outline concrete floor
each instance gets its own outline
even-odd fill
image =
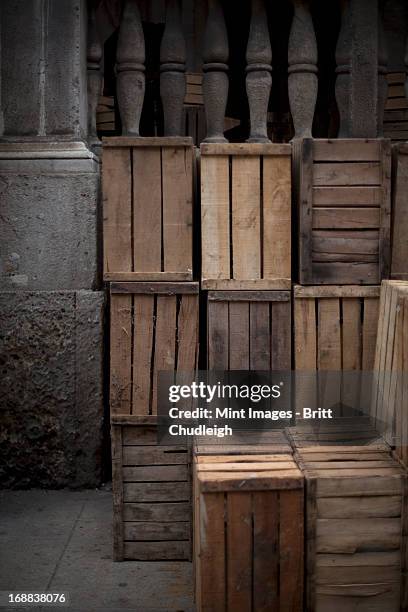
[[[69,593],[70,602],[68,607],[48,606],[44,607],[30,606],[23,610],[64,610],[93,612],[129,610],[137,612],[189,612],[194,610],[192,599],[192,565],[185,562],[113,562],[111,536],[112,508],[111,492],[106,490],[74,492],[68,491],[0,491],[0,591],[19,591]],[[9,607],[0,607],[0,611],[22,609]]]

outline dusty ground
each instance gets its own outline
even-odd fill
[[[189,612],[194,610],[192,599],[192,567],[190,563],[176,562],[131,562],[113,563],[112,558],[111,531],[112,507],[110,491],[35,491],[0,491],[0,591],[19,591],[67,593],[70,599],[69,607],[27,607],[23,610],[64,610],[93,612],[129,610],[137,612],[178,611]],[[24,608],[0,607],[0,611]]]

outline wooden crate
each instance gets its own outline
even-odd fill
[[[112,281],[173,281],[192,280],[193,226],[193,147],[191,138],[138,138],[116,137],[103,139],[103,226],[104,248],[104,279]]]
[[[317,445],[334,446],[348,445],[355,446],[361,445],[377,450],[381,448],[386,452],[390,453],[391,449],[384,440],[380,432],[377,430],[375,420],[368,416],[340,417],[327,420],[316,419],[310,420],[298,420],[295,426],[286,428],[285,432],[293,447],[296,448],[306,448]]]
[[[389,140],[365,140],[355,139],[321,140],[305,139],[294,144],[299,224],[299,279],[301,284],[379,284],[383,278],[388,278],[390,269],[390,203],[391,149]]]
[[[345,411],[351,415],[360,405],[361,395],[366,384],[370,384],[368,372],[373,370],[378,321],[380,286],[322,286],[310,287],[294,285],[294,326],[295,370],[306,371],[304,375],[300,374],[297,386],[298,397],[297,406],[303,407],[299,405],[306,400],[302,400],[303,386],[309,402],[316,400],[315,406],[322,405],[318,402],[324,402],[323,407],[328,408],[338,405],[342,416],[346,416]],[[327,385],[323,376],[314,390],[313,370],[330,372]],[[344,380],[336,372],[344,371]],[[367,402],[367,413],[370,406]]]
[[[207,307],[208,328],[207,333],[207,347],[208,369],[215,370],[291,370],[291,303],[289,291],[208,291]]]
[[[111,283],[110,292],[110,408],[112,415],[129,414],[148,415],[157,413],[157,371],[195,372],[198,358],[198,314],[199,306],[198,283],[123,283]]]
[[[375,373],[372,400],[372,415],[377,421],[378,428],[384,430],[384,435],[389,444],[396,447],[396,454],[404,464],[408,467],[408,416],[407,412],[408,398],[408,282],[400,281],[384,281],[381,290],[379,324],[374,369]]]
[[[373,451],[373,447],[335,447],[313,446],[297,450],[295,457],[305,477],[306,519],[306,611],[311,612],[321,612],[358,610],[364,612],[398,612],[403,594],[401,586],[405,564],[404,557],[403,518],[406,495],[406,474],[397,463],[383,450]]]
[[[191,480],[189,470],[190,459],[187,446],[157,446],[157,427],[155,417],[112,417],[111,431],[112,451],[112,473],[114,516],[114,560],[186,560],[191,558]]]
[[[201,144],[201,165],[202,287],[206,289],[290,289],[291,267],[291,145],[272,144]]]
[[[391,278],[396,279],[408,280],[408,173],[408,143],[401,143],[393,147],[393,187],[392,199],[393,203],[392,210],[392,247],[391,270]],[[407,130],[408,128],[408,116],[407,118]]]
[[[303,612],[303,478],[291,455],[264,456],[260,454],[242,457],[226,456],[196,457],[193,464],[194,478],[194,553],[197,611],[247,612],[265,610]]]

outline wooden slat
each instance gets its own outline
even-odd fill
[[[347,257],[350,261],[378,261],[379,257],[379,235],[378,231],[342,231],[321,230],[313,232],[312,241],[312,256],[314,261],[323,261],[330,256],[333,261],[347,261]]]
[[[124,558],[127,559],[143,561],[182,560],[188,560],[190,556],[190,541],[184,541],[137,542],[124,542]]]
[[[260,290],[264,291],[273,290],[291,290],[291,281],[289,278],[261,279],[250,280],[250,279],[243,280],[233,279],[211,279],[203,278],[201,285],[202,289],[209,290],[218,290],[222,291],[227,290],[233,291],[250,290]]]
[[[129,150],[124,149],[120,151],[105,150],[103,156],[102,190],[103,196],[103,229],[104,251],[104,272],[132,271],[131,245],[132,239],[131,200],[131,163]]]
[[[381,165],[377,162],[368,162],[354,163],[350,162],[340,163],[314,163],[313,168],[313,182],[314,186],[353,186],[380,185],[382,180],[381,171]]]
[[[122,435],[121,426],[112,427],[111,443],[112,461],[112,470],[113,516],[113,553],[115,561],[122,561],[124,556],[123,543],[123,493],[122,470]]]
[[[149,294],[154,295],[166,295],[191,294],[198,294],[199,290],[199,284],[195,282],[119,282],[110,283],[110,291],[112,294],[117,293]]]
[[[258,156],[263,155],[274,156],[291,155],[291,144],[263,143],[219,143],[215,144],[211,143],[202,143],[200,147],[201,155],[202,157],[215,155],[231,155]]]
[[[313,143],[312,139],[306,139],[295,145],[297,147],[301,147],[301,156],[299,168],[299,213],[300,233],[299,256],[299,269],[300,282],[306,284],[312,282],[312,246],[311,242],[312,232],[313,183],[313,176],[314,172],[313,165]]]
[[[232,240],[233,247],[232,252],[232,267],[233,277],[237,279],[256,279],[261,278],[260,223],[261,212],[260,189],[260,158],[243,156],[232,159]]]
[[[270,369],[275,370],[290,370],[292,366],[291,362],[292,346],[292,340],[291,309],[287,303],[275,301],[270,304],[271,314],[271,362]]]
[[[327,519],[335,518],[339,519],[344,518],[348,519],[357,518],[365,518],[370,519],[374,517],[378,518],[385,517],[399,517],[401,514],[401,496],[396,496],[370,497],[369,496],[360,498],[356,497],[350,498],[322,498],[317,501],[318,517]]]
[[[155,305],[155,299],[153,295],[136,295],[133,298],[134,302],[133,337],[133,352],[132,405],[132,412],[135,414],[149,414],[151,411],[151,373],[153,366],[153,348]]]
[[[202,274],[204,278],[230,278],[230,238],[231,234],[230,223],[229,160],[227,155],[219,157],[204,156],[201,161],[201,200]]]
[[[161,371],[173,371],[175,367],[176,335],[177,324],[176,321],[177,299],[175,296],[158,296],[156,310],[155,335],[154,360],[152,390],[152,401],[151,410],[152,414],[157,414],[158,373]]]
[[[182,295],[180,299],[180,304],[178,313],[177,328],[178,333],[177,342],[177,371],[182,372],[195,372],[197,364],[198,352],[198,336],[199,314],[199,302],[195,295]]]
[[[168,447],[160,446],[144,447],[130,446],[123,449],[123,466],[164,465],[184,464],[188,463],[188,456],[185,448],[177,446]]]
[[[362,370],[367,371],[371,371],[374,366],[375,351],[379,316],[379,300],[375,298],[367,298],[364,299],[364,316],[362,333],[363,337]]]
[[[271,344],[270,340],[271,336],[270,321],[270,305],[266,302],[254,302],[249,305],[250,313],[249,338],[250,354],[250,360],[249,369],[254,370],[271,370]]]
[[[123,506],[123,517],[124,521],[145,521],[154,522],[177,521],[190,521],[191,507],[189,502],[180,502],[178,501],[173,503],[169,502],[157,503],[152,504],[151,502],[141,503],[125,503]]]
[[[347,162],[358,162],[365,161],[369,162],[380,161],[381,153],[380,141],[376,139],[369,140],[347,139],[323,140],[315,139],[313,146],[313,156],[315,161],[321,161],[326,162],[330,161]]]
[[[408,273],[408,248],[407,244],[408,226],[408,200],[407,196],[408,188],[408,157],[400,152],[400,146],[394,152],[395,179],[393,197],[393,221],[392,244],[392,255],[391,274],[393,278],[403,278],[403,275]]]
[[[180,482],[187,481],[189,476],[187,466],[186,464],[182,465],[148,466],[123,467],[123,481],[126,482]]]
[[[317,360],[318,370],[331,370],[333,371],[341,369],[341,346],[340,323],[340,305],[339,300],[335,298],[330,299],[324,298],[320,298],[318,305],[318,346],[319,348]]]
[[[278,493],[271,491],[254,492],[252,497],[253,519],[253,608],[260,612],[266,612],[270,610],[280,610],[279,569],[279,517],[280,513]]]
[[[250,610],[252,603],[252,535],[252,501],[249,494],[237,492],[227,494],[227,553],[228,557],[227,568],[227,595],[228,607],[233,610]]]
[[[104,149],[111,147],[143,147],[141,148],[150,147],[192,147],[193,143],[192,138],[188,137],[135,137],[121,136],[119,137],[104,137],[102,141]]]
[[[401,520],[398,518],[380,518],[362,519],[354,518],[352,519],[318,519],[316,530],[316,549],[318,553],[352,553],[358,550],[381,550],[385,551],[398,549],[400,545]]]
[[[124,522],[124,539],[128,541],[137,541],[141,542],[146,541],[148,542],[155,541],[161,542],[166,541],[175,541],[182,540],[189,541],[190,531],[190,523],[186,521],[187,522],[165,522],[161,523],[151,522]]]
[[[110,338],[110,409],[112,414],[130,414],[132,397],[131,388],[131,366],[132,344],[132,296],[124,295],[117,295],[112,298],[111,303]]]
[[[172,271],[192,269],[192,210],[193,206],[192,199],[192,187],[193,183],[192,174],[192,148],[185,149],[165,147],[162,150],[162,173],[163,191],[162,195],[163,233],[163,262],[164,270]],[[152,240],[153,234],[148,234],[148,240]]]
[[[208,300],[211,302],[218,302],[227,301],[231,302],[236,301],[247,302],[249,301],[253,302],[257,301],[262,302],[290,302],[290,292],[286,291],[210,291],[208,294]]]
[[[161,482],[157,483],[153,482],[147,482],[129,483],[123,483],[123,492],[124,502],[159,502],[186,501],[190,499],[190,489],[188,482],[170,482],[172,483]]]
[[[133,261],[132,270],[140,273],[155,272],[162,270],[161,264],[162,252],[162,193],[161,186],[162,180],[161,153],[159,148],[133,148],[132,153],[133,199]],[[116,156],[123,151],[118,150]],[[123,270],[122,266],[118,269]]]
[[[211,370],[227,370],[229,367],[229,343],[228,339],[229,333],[229,311],[227,302],[214,302],[208,310],[208,368]]]
[[[302,610],[303,598],[303,538],[304,504],[302,491],[281,491],[279,503],[280,507],[280,548],[281,552],[280,561],[280,596],[284,606],[289,610]]]
[[[380,275],[378,263],[365,263],[355,262],[351,263],[331,262],[315,262],[313,265],[313,279],[314,283],[325,284],[337,284],[340,278],[344,283],[351,284],[375,284],[380,282]]]
[[[291,161],[289,157],[274,158],[263,157],[263,221],[262,225],[263,235],[262,239],[263,277],[268,278],[291,278],[291,272]]]
[[[228,341],[229,363],[229,369],[234,370],[250,370],[250,338],[249,334],[250,326],[250,304],[243,302],[233,302],[228,304],[229,312],[229,334]]]
[[[315,207],[353,207],[362,206],[373,207],[380,206],[382,198],[382,191],[380,187],[373,187],[365,186],[361,187],[349,186],[332,187],[324,186],[313,188],[313,203]]]
[[[297,370],[315,370],[317,365],[317,349],[316,326],[316,318],[315,301],[311,299],[295,299],[294,307],[295,327],[294,342],[295,340],[295,366]]]
[[[380,256],[379,261],[379,266],[381,279],[389,277],[391,266],[391,142],[385,139],[382,144],[382,164],[381,168],[382,174],[383,196],[381,206],[381,222],[380,233],[379,252]]]
[[[378,285],[372,286],[333,285],[327,286],[308,286],[294,285],[294,297],[311,298],[367,298],[374,298],[380,296],[380,288]]]
[[[226,536],[224,522],[224,493],[216,493],[209,496],[200,495],[199,501],[200,515],[200,548],[199,555],[196,560],[200,567],[201,593],[211,598],[207,603],[205,599],[197,602],[198,608],[204,611],[217,610],[226,610],[227,600],[226,586],[227,580],[225,562],[225,540]],[[207,517],[206,523],[203,518]]]
[[[120,272],[104,273],[104,281],[117,281],[125,283],[145,281],[148,276],[150,282],[156,282],[161,283],[171,281],[187,281],[191,280],[192,276],[191,272],[170,272],[161,271],[157,272]]]
[[[380,208],[337,208],[331,207],[329,208],[317,208],[313,210],[313,229],[368,229],[380,227]]]

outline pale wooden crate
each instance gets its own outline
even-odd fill
[[[367,392],[364,388],[368,381],[368,372],[373,371],[378,323],[380,286],[308,286],[294,285],[294,362],[296,371],[305,371],[305,380],[310,372],[310,385],[314,385],[312,371],[324,371],[333,372],[332,379],[328,379],[327,391],[325,390],[323,377],[321,385],[308,388],[309,401],[315,400],[315,406],[320,406],[322,401],[327,409],[338,404],[341,415],[351,414],[359,407],[361,394]],[[298,388],[297,405],[302,409],[301,376]],[[334,381],[335,372],[345,371],[344,383],[339,374]],[[303,384],[309,384],[306,379]],[[353,372],[357,374],[347,374]]]
[[[359,446],[355,447],[341,446],[335,448],[317,445],[306,448],[297,448],[295,458],[305,477],[306,527],[306,612],[344,611],[354,609],[366,612],[397,612],[404,607],[405,534],[407,475],[383,448],[374,451],[372,447]]]
[[[381,291],[378,333],[374,369],[374,385],[372,397],[372,416],[386,432],[385,437],[391,446],[395,446],[395,453],[404,465],[408,467],[408,416],[407,412],[408,398],[408,282],[402,281],[383,281]]]
[[[198,283],[179,282],[171,283],[124,282],[111,284],[110,289],[110,410],[112,415],[142,415],[157,414],[157,372],[163,371],[195,373],[197,367],[198,351],[198,318],[199,306]]]
[[[303,139],[294,143],[294,161],[297,203],[299,218],[299,280],[301,284],[311,285],[324,284],[379,284],[383,278],[388,278],[390,270],[391,154],[390,140],[380,139],[373,140],[351,139],[324,140]]]
[[[207,298],[207,357],[209,370],[291,370],[291,295],[289,291],[236,291],[209,291]]]
[[[393,204],[392,209],[392,245],[391,268],[391,279],[408,280],[408,176],[408,144],[402,143],[393,146],[393,179],[392,200]],[[405,140],[408,140],[408,110],[407,113],[407,134]]]
[[[156,417],[115,416],[111,422],[112,462],[114,559],[118,561],[127,560],[152,561],[169,560],[189,560],[191,556],[191,494],[190,455],[187,446],[162,446],[157,444],[157,421]]]
[[[264,457],[261,452],[257,455],[241,456],[196,456],[193,465],[194,511],[194,555],[197,611],[212,610],[223,610],[227,612],[259,610],[268,610],[301,612],[303,608],[303,478],[290,453]]]
[[[191,138],[139,138],[115,137],[103,139],[103,164],[102,168],[104,268],[104,280],[113,281],[174,281],[193,280],[193,144]]]
[[[202,288],[207,289],[237,289],[290,289],[291,267],[291,145],[269,144],[201,144],[201,210],[202,244],[201,252],[202,268]]]

